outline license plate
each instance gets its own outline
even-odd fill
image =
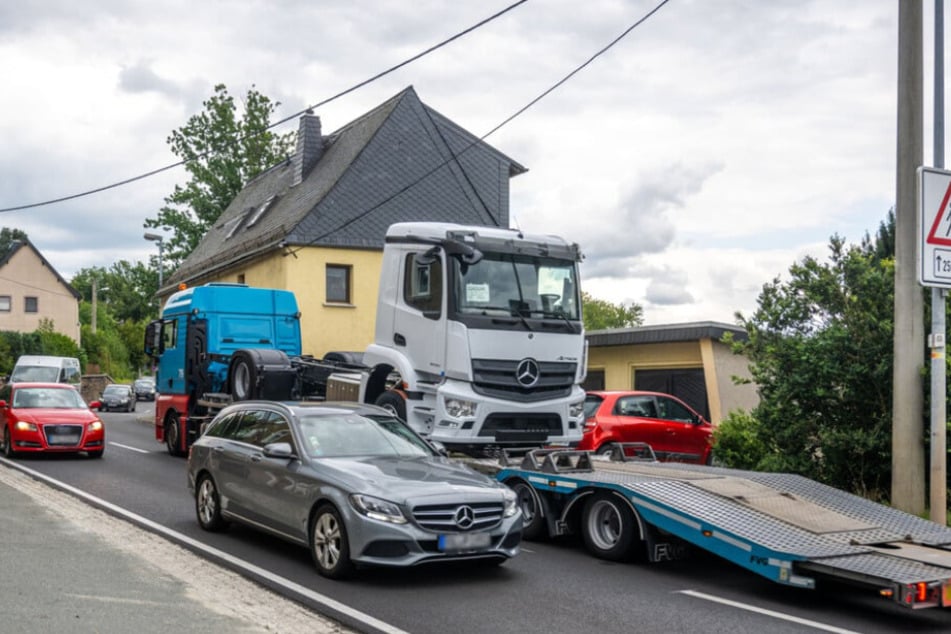
[[[51,434],[48,438],[48,443],[51,445],[74,445],[79,443],[79,436],[75,435],[65,435]]]
[[[438,543],[439,549],[444,552],[460,552],[485,550],[491,545],[491,536],[487,533],[460,533],[456,534],[439,535]]]

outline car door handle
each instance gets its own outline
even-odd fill
[[[256,454],[252,454],[250,458],[252,462],[259,462],[263,459],[263,455],[258,453],[254,453]]]
[[[216,453],[222,453],[224,452],[224,448],[219,446],[217,446],[213,448],[213,451]]]

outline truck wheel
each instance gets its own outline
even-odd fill
[[[602,493],[596,493],[585,504],[582,523],[582,536],[587,549],[594,557],[614,561],[623,561],[629,559],[636,540],[635,517],[630,508],[618,496]]]
[[[180,456],[184,455],[180,447],[180,420],[178,415],[173,413],[169,415],[166,419],[164,430],[164,438],[168,453],[173,456]]]
[[[311,524],[310,539],[311,554],[320,575],[333,579],[342,579],[352,574],[354,567],[350,557],[349,543],[345,526],[337,510],[329,504],[325,504],[318,509]]]
[[[201,527],[206,531],[217,532],[227,527],[227,521],[221,516],[220,499],[214,480],[207,474],[200,477],[196,490],[195,498],[197,519]]]
[[[386,390],[376,399],[375,404],[383,408],[404,421],[406,421],[406,406],[405,399],[398,393],[391,390]]]
[[[241,352],[237,352],[229,374],[229,386],[230,392],[234,401],[242,401],[249,400],[253,398],[252,390],[257,381],[257,371],[255,365],[249,357]]]
[[[522,480],[513,480],[507,483],[516,494],[523,518],[522,537],[526,540],[533,541],[542,539],[547,536],[547,529],[542,510],[542,504],[538,494],[532,487]]]

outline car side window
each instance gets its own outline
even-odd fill
[[[239,414],[229,414],[215,421],[216,422],[206,430],[206,435],[214,437],[225,438],[231,438],[231,434],[235,426],[235,423],[239,417]]]
[[[267,416],[267,412],[256,410],[245,410],[242,413],[239,421],[230,437],[237,441],[257,445],[257,438],[261,436]]]
[[[269,444],[283,442],[293,445],[293,440],[291,434],[289,425],[286,419],[276,412],[268,412],[265,420],[262,425],[260,435],[255,444],[263,447]]]
[[[691,423],[694,419],[694,414],[689,409],[679,402],[669,398],[663,398],[659,397],[657,401],[659,412],[659,417],[665,420],[687,423]]]
[[[657,413],[653,396],[630,396],[628,397],[619,398],[615,408],[615,414],[623,416],[657,418]]]

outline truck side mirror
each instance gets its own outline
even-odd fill
[[[146,327],[144,343],[144,350],[145,354],[151,357],[155,357],[162,353],[162,340],[161,336],[162,330],[162,320],[152,320]]]

